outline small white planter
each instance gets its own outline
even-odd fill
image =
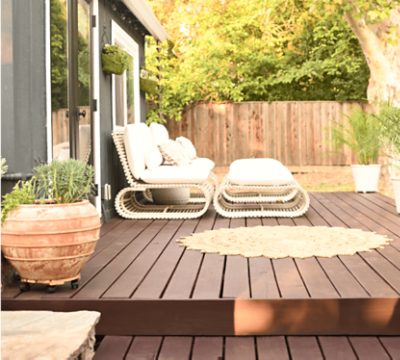
[[[395,199],[397,213],[399,213],[400,215],[400,177],[395,177],[397,178],[391,178]]]
[[[378,190],[380,174],[381,165],[377,164],[370,165],[352,165],[352,171],[355,184],[355,192],[361,192],[365,193],[370,192],[377,192]]]
[[[163,205],[179,205],[188,204],[190,197],[190,188],[172,188],[168,189],[152,189],[151,191],[153,199],[156,204]]]

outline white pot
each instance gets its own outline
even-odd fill
[[[355,184],[355,191],[364,193],[369,192],[377,192],[379,184],[380,172],[381,165],[377,164],[370,165],[352,165],[352,171]]]
[[[188,204],[190,197],[190,188],[170,188],[166,189],[152,189],[151,191],[153,199],[156,204],[163,205],[177,205]]]
[[[396,207],[397,212],[400,214],[400,177],[396,177],[398,178],[391,178],[391,180],[394,192]]]

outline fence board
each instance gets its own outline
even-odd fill
[[[322,165],[348,165],[354,157],[351,151],[343,148],[337,153],[329,139],[334,123],[342,123],[346,121],[346,115],[356,106],[368,107],[367,105],[354,102],[315,101],[289,101],[283,102],[201,103],[188,107],[184,113],[182,123],[178,125],[173,122],[167,124],[172,139],[182,135],[191,139],[198,151],[199,156],[212,158],[220,166],[227,166],[236,159],[252,157],[270,157],[278,159],[287,165],[303,166]]]

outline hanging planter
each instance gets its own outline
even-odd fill
[[[116,45],[107,44],[103,46],[101,60],[102,58],[102,69],[104,73],[110,74],[121,75],[124,71],[128,69],[130,60],[130,56],[120,46]]]
[[[149,71],[145,69],[141,69],[140,74],[140,90],[150,95],[156,95],[158,92],[158,83],[157,78],[153,75]]]
[[[148,94],[153,95],[157,94],[157,82],[154,80],[146,78],[140,77],[140,90]]]

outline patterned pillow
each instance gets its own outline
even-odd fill
[[[190,162],[190,158],[186,154],[181,144],[173,140],[170,139],[159,145],[159,148],[164,160],[163,165],[188,165]]]
[[[188,157],[192,160],[196,158],[197,156],[196,148],[194,146],[192,142],[187,138],[182,136],[177,138],[176,137],[176,141],[182,145]]]

